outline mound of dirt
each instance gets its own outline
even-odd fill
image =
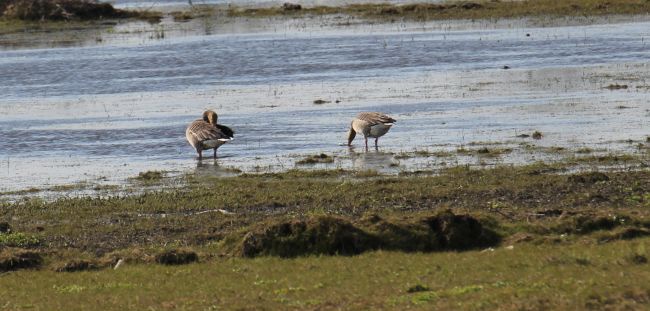
[[[628,240],[643,237],[650,236],[650,230],[639,228],[626,228],[610,235],[604,238],[601,238],[601,242],[603,241],[618,240]]]
[[[495,245],[500,241],[499,236],[491,230],[484,228],[478,220],[468,215],[456,215],[449,211],[433,216],[420,218],[415,221],[407,221],[393,222],[382,219],[378,216],[363,219],[358,225],[338,217],[325,216],[310,218],[306,220],[285,221],[268,225],[264,225],[245,234],[236,251],[243,257],[254,257],[264,255],[291,257],[316,254],[335,255],[355,255],[366,251],[380,249],[413,252],[426,252],[444,250],[464,250]]]
[[[577,184],[593,184],[598,182],[607,181],[611,179],[605,174],[600,172],[587,172],[589,173],[575,174],[568,177],[569,182],[571,182]]]
[[[247,233],[241,243],[240,254],[245,257],[253,257],[261,255],[268,255],[284,257],[292,257],[309,254],[348,255],[358,254],[366,250],[374,248],[376,244],[372,237],[345,220],[333,217],[319,217],[306,220],[297,220],[273,224],[260,230]]]
[[[468,215],[454,215],[451,211],[447,211],[436,216],[425,219],[425,221],[430,227],[431,232],[437,235],[440,245],[442,249],[463,250],[494,245],[499,242],[499,237],[493,232],[484,228],[478,220]]]
[[[156,255],[155,260],[158,263],[168,265],[177,265],[186,264],[198,261],[198,256],[195,252],[186,250],[179,250],[173,249],[175,250],[168,250]]]
[[[9,224],[10,223],[4,222],[0,222],[0,233],[7,233],[11,232],[11,228]]]
[[[0,5],[0,11],[4,17],[25,20],[68,20],[72,19],[87,20],[92,20],[106,18],[119,18],[130,17],[128,12],[116,9],[111,4],[85,0],[9,0],[4,2],[4,5]]]
[[[99,267],[96,263],[86,260],[72,260],[54,268],[55,272],[73,272],[93,270],[99,269]]]
[[[611,230],[618,226],[625,224],[627,217],[597,216],[592,216],[582,215],[567,220],[556,227],[556,232],[578,234],[587,234],[595,231],[604,230]]]
[[[10,271],[19,269],[30,268],[35,268],[41,265],[43,260],[40,254],[36,252],[20,249],[6,249],[0,253],[0,271]]]

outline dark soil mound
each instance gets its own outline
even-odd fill
[[[9,224],[10,223],[4,222],[0,222],[0,233],[6,233],[11,232],[11,228]]]
[[[263,255],[290,257],[315,254],[338,255],[355,255],[366,251],[380,249],[413,252],[419,251],[426,252],[444,250],[464,250],[497,244],[501,240],[496,233],[483,227],[479,221],[469,215],[455,215],[450,211],[419,219],[417,221],[391,222],[382,219],[378,216],[362,220],[360,224],[356,225],[344,219],[329,216],[283,222],[265,226],[247,233],[237,250],[243,257],[253,257]]]
[[[177,265],[186,264],[198,261],[198,256],[195,252],[191,251],[183,250],[169,250],[156,255],[155,260],[158,263],[168,265]]]
[[[612,239],[619,240],[628,240],[643,237],[650,236],[650,230],[638,228],[627,228],[619,232],[615,233],[612,237]]]
[[[447,211],[436,216],[425,219],[425,222],[430,226],[430,230],[437,236],[441,249],[463,250],[493,245],[499,242],[499,238],[494,232],[484,228],[478,220],[468,215],[455,215],[451,212]]]
[[[0,4],[0,11],[4,17],[25,20],[67,20],[71,19],[92,20],[106,18],[120,18],[129,17],[129,13],[125,11],[115,9],[111,4],[85,0],[9,0],[2,2],[5,4]]]
[[[254,257],[260,255],[270,255],[284,257],[292,257],[309,254],[348,255],[358,254],[376,245],[372,237],[345,220],[333,217],[320,217],[303,221],[290,221],[271,225],[256,232],[250,232],[244,236],[241,246],[241,255],[245,257]]]
[[[587,172],[589,173],[576,174],[569,176],[568,179],[570,182],[578,184],[592,184],[603,181],[607,181],[610,179],[606,174],[599,172]]]
[[[302,7],[300,4],[296,4],[287,2],[283,4],[282,7],[284,11],[298,11],[302,9]]]
[[[34,268],[40,266],[43,260],[40,254],[36,252],[19,249],[8,249],[0,253],[0,271],[8,271],[26,268]]]
[[[567,221],[562,223],[558,226],[556,231],[563,233],[586,234],[596,231],[603,230],[611,230],[618,226],[625,224],[627,218],[623,217],[597,216],[577,216],[579,217],[572,218]]]
[[[68,262],[67,262],[62,265],[55,268],[56,273],[57,272],[75,272],[82,271],[95,270],[99,268],[98,265],[93,262],[86,260],[73,260]]]

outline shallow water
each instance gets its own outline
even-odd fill
[[[249,171],[290,169],[301,156],[323,152],[337,156],[334,163],[319,167],[354,167],[396,172],[403,170],[430,168],[452,161],[478,162],[484,159],[395,159],[394,153],[417,150],[452,150],[476,142],[490,142],[515,146],[523,141],[514,136],[538,130],[544,133],[544,139],[533,143],[542,146],[590,147],[606,151],[630,150],[629,140],[644,142],[649,118],[648,87],[650,50],[646,45],[650,22],[571,27],[439,30],[419,25],[358,27],[303,31],[228,33],[179,36],[143,42],[121,42],[81,47],[7,50],[0,53],[0,191],[78,182],[117,183],[150,169],[180,172],[215,169],[212,159],[197,165],[194,152],[184,139],[184,127],[208,107],[218,110],[220,122],[236,130],[235,141],[220,148],[217,164]],[[343,145],[351,117],[361,110],[384,111],[399,120],[393,129],[380,140],[380,150],[365,153],[358,137],[352,150]],[[501,163],[522,163],[545,157],[517,152],[491,161]],[[628,85],[628,89],[610,90],[604,87],[615,83]],[[317,98],[330,101],[322,105],[312,104]]]

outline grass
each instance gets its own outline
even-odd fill
[[[165,175],[165,172],[161,171],[147,171],[143,172],[140,172],[137,177],[132,178],[137,181],[144,182],[155,182],[159,181],[163,179]]]
[[[494,201],[506,208],[499,211],[512,213],[513,219],[526,220],[526,214],[538,210],[556,209],[563,210],[583,208],[585,213],[593,210],[630,209],[643,209],[650,206],[650,172],[642,171],[602,173],[608,178],[600,182],[580,182],[581,178],[558,174],[564,168],[556,165],[536,164],[523,167],[506,166],[481,170],[458,167],[446,169],[434,176],[393,177],[380,175],[375,171],[347,171],[337,170],[307,171],[293,170],[285,173],[202,179],[193,177],[185,187],[147,192],[139,195],[108,197],[71,197],[49,202],[37,199],[0,203],[0,220],[8,221],[13,231],[38,236],[42,243],[52,249],[70,248],[94,253],[100,256],[118,250],[132,248],[162,247],[174,240],[180,246],[200,246],[224,240],[227,236],[251,230],[253,225],[263,223],[271,224],[291,219],[306,219],[319,215],[336,215],[354,224],[371,212],[387,218],[422,213],[426,216],[448,208],[459,214],[470,212],[477,217],[493,214]],[[217,216],[211,211],[219,209],[231,212]]]
[[[489,19],[554,16],[555,17],[588,16],[597,16],[617,14],[645,14],[650,12],[650,3],[644,0],[622,0],[618,1],[600,0],[570,0],[566,1],[544,0],[527,0],[523,1],[486,1],[460,2],[448,2],[439,4],[421,3],[400,5],[386,4],[353,4],[339,7],[327,6],[321,6],[307,7],[300,10],[286,10],[281,7],[259,8],[248,8],[230,7],[227,15],[237,17],[243,16],[250,17],[291,16],[312,15],[344,14],[363,18],[381,20],[393,20],[397,19],[416,20],[479,19]]]
[[[377,215],[371,215],[354,222],[341,217],[323,216],[310,217],[305,220],[287,220],[259,226],[248,231],[236,246],[233,253],[246,257],[269,256],[292,257],[310,255],[354,255],[377,249],[390,250],[399,250],[407,252],[426,252],[446,250],[464,250],[496,245],[500,239],[495,232],[481,225],[480,221],[468,215],[456,215],[450,211],[444,211],[435,215],[403,218],[388,217],[384,218]]]
[[[404,159],[420,157],[435,157],[442,158],[454,156],[451,152],[443,150],[435,151],[431,151],[423,149],[419,149],[411,152],[401,152],[395,155],[395,159]]]
[[[13,233],[0,233],[0,247],[4,246],[11,247],[28,247],[40,245],[40,241],[38,237],[34,235],[17,232]]]
[[[461,146],[456,149],[456,153],[460,155],[472,155],[484,157],[498,157],[510,153],[514,150],[510,148],[487,147],[483,147],[476,149],[468,149],[463,146]]]
[[[323,153],[320,154],[306,157],[297,161],[296,160],[296,164],[301,165],[307,165],[321,163],[333,163],[334,161],[334,157]]]
[[[11,19],[0,17],[0,35],[14,34],[28,32],[42,32],[46,33],[50,32],[67,31],[73,32],[82,29],[108,29],[112,24],[106,20],[82,20],[60,21],[52,21],[48,20],[42,21],[31,21],[27,20]],[[128,19],[135,19],[144,20],[151,23],[158,23],[162,17],[162,14],[155,12],[136,12]],[[119,21],[115,20],[115,25]]]
[[[22,18],[3,15],[3,2],[0,0],[0,35],[30,32],[77,31],[81,29],[102,29],[125,19],[134,19],[147,21],[151,23],[159,23],[163,16],[163,14],[159,12],[147,10],[125,10],[113,9],[110,4],[78,1],[67,1],[65,5],[70,5],[69,9],[73,9],[76,14],[67,19],[58,18],[48,19],[49,13],[45,13],[50,9],[53,16],[57,16],[61,11],[61,7],[51,3],[54,1],[34,1],[30,5],[30,1],[20,1],[22,6],[21,14],[28,17]],[[37,15],[39,18],[35,18],[31,15]],[[29,10],[37,12],[43,11],[40,13],[34,13]]]
[[[429,253],[374,252],[352,257],[306,257],[291,259],[267,257],[254,259],[218,258],[208,262],[181,266],[124,265],[121,269],[71,273],[26,270],[0,276],[0,291],[5,309],[91,309],[113,310],[138,308],[167,309],[381,309],[444,309],[465,310],[488,309],[514,310],[527,309],[601,309],[614,308],[643,309],[650,297],[650,283],[641,281],[650,279],[648,264],[632,258],[645,255],[650,239],[622,241],[600,245],[524,244],[510,249],[503,247],[488,251]]]
[[[170,13],[170,14],[176,22],[183,22],[191,20],[197,18],[203,18],[212,17],[217,11],[215,7],[208,5],[193,5],[190,10],[182,11],[174,11]]]
[[[43,1],[27,0],[2,0],[0,3],[0,18],[7,20],[13,19],[35,21],[81,21],[85,20],[90,21],[96,21],[107,19],[134,18],[156,22],[159,22],[162,16],[162,13],[146,10],[127,10],[115,9],[110,3],[104,2],[77,0],[54,1],[50,0]]]
[[[52,202],[28,199],[0,204],[0,221],[6,222],[5,244],[0,243],[0,270],[13,272],[0,276],[0,292],[5,308],[61,309],[69,307],[111,309],[138,308],[312,308],[333,309],[340,308],[513,309],[535,306],[544,309],[608,308],[613,304],[637,309],[650,298],[650,286],[637,280],[649,279],[647,261],[650,237],[650,171],[556,173],[564,168],[559,164],[539,163],[522,167],[506,166],[477,170],[462,166],[445,169],[432,176],[387,177],[374,171],[304,170],[220,178],[178,177],[187,179],[185,187],[150,191],[138,195],[106,197],[64,197]],[[118,270],[111,269],[120,259],[124,262]],[[484,241],[469,245],[465,241]]]
[[[594,150],[588,147],[582,147],[584,148],[580,148],[576,150],[576,153],[583,154],[588,154],[593,153]]]

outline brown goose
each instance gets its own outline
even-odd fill
[[[368,147],[368,137],[375,138],[375,147],[378,148],[378,138],[387,133],[396,120],[382,113],[376,112],[360,112],[351,123],[351,125],[348,136],[348,146],[350,146],[357,132],[364,135],[366,150]]]
[[[200,161],[202,158],[202,150],[213,149],[214,151],[214,157],[216,160],[216,154],[217,148],[233,139],[234,133],[229,127],[217,124],[218,117],[215,111],[208,110],[203,113],[203,119],[198,119],[189,124],[186,130],[186,137],[188,141],[196,150],[199,156]]]

